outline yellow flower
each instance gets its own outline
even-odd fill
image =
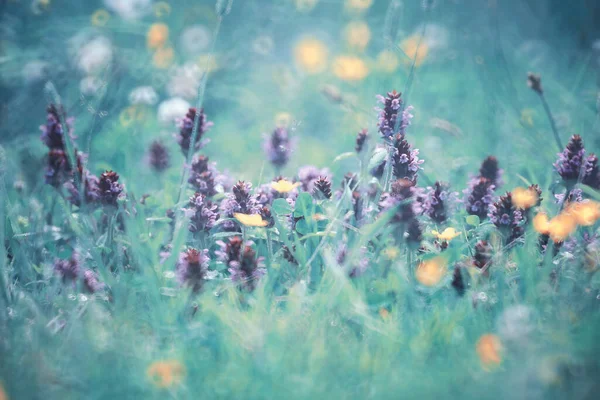
[[[333,73],[339,78],[343,80],[350,81],[359,81],[365,78],[369,74],[369,70],[364,61],[358,57],[350,56],[339,56],[334,60],[333,65]]]
[[[410,36],[401,42],[400,46],[402,50],[410,59],[404,61],[409,65],[411,65],[414,59],[415,66],[420,66],[424,61],[428,53],[429,49],[427,44],[425,40],[422,40],[420,35],[416,34]]]
[[[422,284],[426,286],[433,286],[439,283],[441,279],[442,279],[446,272],[446,258],[439,256],[434,258],[424,261],[417,266],[416,275],[416,279]]]
[[[346,8],[352,11],[364,11],[371,7],[373,0],[346,0],[345,4]]]
[[[180,384],[185,376],[185,368],[178,360],[163,360],[154,362],[147,368],[147,376],[158,388],[165,388]]]
[[[306,12],[310,11],[315,7],[318,2],[318,0],[295,0],[295,5],[297,10],[301,12]]]
[[[8,400],[8,397],[3,387],[1,381],[0,383],[0,400]]]
[[[206,69],[210,73],[218,70],[222,67],[219,63],[218,56],[217,54],[208,55],[210,54],[203,54],[205,55],[200,55],[197,59],[196,65],[202,69],[202,70]]]
[[[488,367],[500,364],[501,360],[500,354],[502,347],[500,340],[496,335],[490,334],[485,334],[478,339],[476,346],[476,350],[482,363],[486,367]]]
[[[361,21],[354,21],[347,24],[344,30],[344,37],[346,42],[351,49],[363,52],[370,40],[371,36],[371,32],[369,26],[365,22]]]
[[[110,14],[105,10],[103,9],[98,9],[93,13],[91,17],[91,21],[92,25],[99,27],[102,27],[106,25],[110,18]]]
[[[287,112],[281,112],[275,115],[275,125],[278,127],[283,127],[285,128],[290,127],[293,119],[291,114]]]
[[[579,225],[584,226],[589,226],[594,225],[597,220],[600,219],[600,203],[595,202],[593,201],[587,200],[582,202],[574,203],[568,206],[566,212],[572,214]]]
[[[262,217],[258,214],[251,214],[253,215],[238,213],[234,213],[234,217],[242,224],[246,226],[255,227],[264,227],[268,225],[268,222],[262,219]]]
[[[512,200],[513,204],[517,207],[525,210],[530,208],[534,206],[538,203],[539,197],[538,193],[532,188],[528,188],[516,187],[512,192]]]
[[[154,13],[157,18],[163,18],[161,17],[166,16],[170,15],[171,11],[171,6],[167,3],[162,1],[157,3],[153,6]]]
[[[154,23],[150,28],[147,33],[147,47],[150,49],[157,49],[163,47],[166,43],[169,37],[169,29],[167,25],[162,23]]]
[[[295,60],[297,64],[301,69],[310,74],[314,74],[322,72],[326,69],[327,65],[328,51],[327,47],[319,40],[312,38],[306,38],[302,40],[295,46],[294,53]]]
[[[548,228],[548,233],[553,241],[557,243],[562,242],[571,234],[577,229],[577,221],[574,215],[564,212],[555,217],[550,220]]]
[[[522,124],[529,127],[533,127],[534,126],[534,122],[533,118],[536,112],[532,109],[523,109],[521,112],[521,116],[520,120]]]
[[[549,220],[547,214],[543,212],[539,212],[533,219],[533,226],[536,231],[541,234],[548,234],[549,232],[549,226],[550,228]]]
[[[436,238],[442,240],[446,241],[450,241],[461,234],[457,232],[455,228],[450,227],[445,229],[441,234],[437,230],[433,230],[432,233]]]
[[[301,185],[301,183],[299,182],[293,183],[289,181],[283,179],[276,182],[271,182],[271,187],[276,191],[280,193],[287,193],[291,191]]]
[[[399,65],[398,56],[393,52],[389,50],[384,50],[378,54],[377,59],[377,65],[379,69],[383,72],[388,73],[392,73],[396,71]]]
[[[390,261],[395,259],[399,256],[400,252],[398,248],[396,247],[388,247],[382,251],[383,255]]]
[[[155,53],[153,57],[153,63],[156,68],[162,69],[166,69],[170,67],[173,61],[174,57],[174,51],[172,47],[165,47],[163,48],[159,48]]]

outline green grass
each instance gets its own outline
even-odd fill
[[[242,229],[268,269],[253,292],[242,290],[231,281],[226,267],[215,258],[216,242],[232,235],[216,229],[200,237],[188,233],[188,220],[179,211],[173,237],[166,211],[183,207],[192,190],[177,204],[184,161],[173,135],[178,128],[161,126],[156,117],[156,106],[147,106],[143,119],[124,126],[119,118],[131,88],[163,79],[167,72],[152,68],[144,36],[155,16],[124,24],[114,14],[109,24],[99,31],[112,39],[125,62],[135,66],[129,71],[112,67],[102,76],[108,83],[106,92],[80,103],[77,80],[52,79],[76,123],[76,147],[89,153],[88,169],[96,175],[109,168],[119,172],[127,194],[115,214],[103,208],[81,211],[43,180],[45,149],[36,130],[44,121],[45,100],[41,88],[21,88],[21,96],[10,101],[10,112],[27,116],[10,120],[0,148],[0,366],[0,400],[3,387],[8,399],[185,399],[189,398],[300,399],[472,398],[593,399],[599,384],[600,281],[595,270],[587,269],[583,234],[595,235],[598,225],[579,228],[573,235],[578,241],[574,251],[564,248],[555,257],[539,252],[538,234],[527,224],[523,243],[507,250],[491,222],[474,223],[459,203],[446,223],[461,233],[441,254],[430,231],[441,228],[422,216],[424,253],[408,246],[386,213],[378,214],[376,202],[364,198],[371,210],[363,223],[354,221],[350,190],[326,202],[304,193],[289,210],[283,202],[274,203],[275,227]],[[495,7],[441,3],[428,12],[415,2],[391,19],[398,34],[396,44],[426,23],[446,27],[449,44],[431,53],[416,70],[405,64],[390,75],[376,69],[376,54],[391,46],[385,39],[387,2],[377,1],[365,15],[342,13],[342,2],[322,0],[312,13],[296,12],[292,1],[265,6],[262,1],[234,2],[231,14],[224,17],[215,50],[224,67],[208,76],[203,106],[214,126],[206,136],[212,140],[201,152],[237,179],[251,180],[255,187],[274,178],[276,172],[264,159],[261,134],[273,131],[277,113],[289,112],[298,147],[281,173],[291,179],[302,164],[330,168],[336,191],[347,171],[358,173],[363,192],[371,179],[366,167],[379,139],[375,95],[395,89],[403,92],[405,101],[416,108],[406,137],[425,161],[418,182],[445,180],[459,193],[487,155],[495,154],[504,170],[504,184],[495,195],[536,182],[543,190],[542,206],[552,216],[560,211],[552,193],[561,191],[560,179],[552,167],[558,152],[541,102],[526,85],[527,71],[541,72],[547,100],[555,116],[563,144],[575,133],[582,135],[588,152],[598,151],[598,119],[591,49],[574,50],[570,63],[564,56],[576,40],[559,29],[555,14],[544,17],[520,8],[515,18],[508,3]],[[340,35],[347,21],[364,19],[372,29],[372,39],[363,57],[372,72],[361,82],[343,82],[329,70],[317,75],[304,74],[293,62],[293,46],[302,35],[313,34],[327,44],[332,57],[347,53]],[[47,38],[52,49],[67,59],[62,42],[88,25],[89,16],[101,3],[76,9],[77,23],[64,23],[59,1],[23,39],[29,52],[40,48],[35,38]],[[196,295],[178,284],[174,273],[179,251],[187,247],[210,249],[212,278]],[[93,268],[108,288],[92,296],[78,286],[64,285],[53,270],[54,260],[67,258],[77,250],[86,268]],[[469,267],[467,292],[461,298],[451,286],[453,266],[470,262],[476,241],[486,238],[494,245],[489,276]],[[531,21],[558,26],[550,42],[551,54],[539,62],[523,52],[522,42],[535,36],[524,32]],[[437,285],[424,287],[414,276],[419,263],[440,254],[447,258],[447,271]],[[181,380],[161,389],[147,374],[153,363],[174,359],[182,368]],[[170,25],[173,42],[192,17],[190,11],[213,2],[172,3],[172,13],[162,20]],[[159,137],[171,151],[171,168],[159,174],[147,167],[147,146]],[[499,365],[483,366],[477,351],[477,341],[485,334],[497,335],[502,345]],[[33,56],[6,46],[10,60],[0,64],[4,85],[19,75],[20,66]],[[252,40],[261,34],[275,38],[275,50],[266,57],[252,53]],[[366,127],[371,133],[369,154],[358,158],[353,152],[356,133]],[[334,103],[321,92],[330,83],[342,93],[343,104]],[[347,272],[365,256],[369,266],[363,275],[351,278]],[[459,127],[459,135],[435,126],[436,117]],[[201,11],[197,21],[214,28],[216,16]],[[350,250],[345,263],[339,266],[335,255],[343,244]],[[282,246],[290,247],[298,263],[289,263],[283,256]],[[305,220],[291,230],[288,215],[293,212]],[[161,262],[160,254],[168,243],[173,245],[172,256]],[[88,105],[108,113],[105,118],[88,111]],[[9,10],[26,21],[23,7]],[[597,264],[598,253],[592,246],[589,258]],[[162,99],[166,98],[164,85],[155,85]],[[324,222],[312,219],[315,213],[328,217]],[[587,197],[598,199],[598,192],[588,191]]]

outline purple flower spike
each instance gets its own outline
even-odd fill
[[[110,206],[117,206],[117,200],[122,197],[124,186],[118,182],[119,176],[116,172],[112,171],[106,171],[101,174],[97,184],[98,188],[98,192],[99,200],[102,204]]]
[[[558,159],[554,165],[556,170],[568,186],[571,186],[579,180],[582,166],[584,162],[585,150],[581,136],[577,135],[573,135],[571,138],[564,151],[558,154]]]
[[[444,183],[436,182],[433,187],[429,187],[423,206],[423,213],[436,223],[441,224],[447,220],[448,216],[448,209],[450,205],[449,203],[455,199],[456,195],[448,191],[448,184]]]
[[[191,214],[189,232],[207,232],[214,227],[219,217],[217,205],[213,204],[206,196],[200,193],[196,193],[189,199],[189,207],[185,211]]]
[[[169,167],[170,163],[169,151],[165,145],[161,141],[156,140],[151,143],[149,150],[149,162],[151,166],[155,171],[160,172],[164,171]]]
[[[480,178],[471,180],[469,188],[464,191],[466,197],[464,202],[466,207],[467,212],[471,215],[476,215],[482,220],[487,217],[490,206],[493,202],[494,197],[493,193],[495,186],[490,181],[490,180],[483,177],[478,177]]]
[[[217,194],[215,178],[219,175],[213,163],[209,163],[208,157],[201,155],[194,158],[192,162],[190,174],[188,181],[195,189],[197,192],[209,197],[211,197]]]
[[[47,108],[47,123],[39,127],[42,132],[41,138],[45,145],[50,149],[56,149],[65,151],[64,133],[64,128],[60,120],[60,114],[64,113],[62,106],[58,107],[51,103]],[[72,139],[73,137],[73,118],[67,118],[64,122],[66,122],[68,133]]]
[[[498,201],[491,205],[489,209],[489,216],[490,220],[505,236],[507,245],[513,242],[524,234],[524,230],[522,226],[523,218],[521,210],[517,209],[512,202],[512,194],[509,192],[500,197]]]
[[[488,179],[495,188],[496,189],[500,187],[503,183],[502,180],[503,170],[499,168],[499,164],[497,159],[493,156],[488,156],[482,163],[479,172],[480,172],[479,176]]]
[[[232,281],[244,288],[250,291],[254,290],[258,281],[266,272],[262,264],[262,257],[257,257],[255,252],[252,247],[253,244],[250,240],[244,243],[241,237],[237,236],[231,238],[226,242],[221,241],[217,242],[220,248],[216,253],[219,260],[227,266],[230,273]]]
[[[179,259],[176,265],[176,275],[180,284],[191,288],[194,293],[199,292],[202,288],[207,278],[208,269],[210,261],[208,254],[208,250],[206,249],[200,251],[190,248],[180,254]]]
[[[410,144],[407,141],[402,134],[397,134],[394,143],[394,152],[392,161],[393,165],[393,170],[394,176],[398,179],[407,179],[415,183],[417,182],[417,175],[419,170],[423,168],[419,166],[424,162],[418,158],[419,150],[417,149],[412,149]]]
[[[267,158],[276,168],[281,168],[285,166],[289,160],[292,150],[292,144],[287,129],[283,127],[279,127],[275,129],[271,135],[266,137],[263,147]]]
[[[190,108],[184,118],[180,120],[178,124],[180,129],[179,136],[177,137],[177,141],[181,149],[184,156],[187,156],[190,148],[192,144],[191,143],[193,132],[194,123],[197,113],[197,108]],[[202,140],[204,136],[213,125],[213,123],[207,120],[207,116],[204,112],[204,109],[200,109],[199,115],[198,130],[196,134],[196,139],[194,145],[194,151],[201,149],[206,144],[206,140]]]

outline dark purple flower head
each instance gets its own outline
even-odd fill
[[[479,240],[475,245],[474,253],[472,262],[475,267],[479,269],[488,269],[491,263],[492,255],[492,248],[488,242],[483,240]]]
[[[149,162],[151,166],[155,171],[160,172],[164,171],[169,167],[170,163],[169,151],[165,145],[160,141],[156,140],[151,143],[149,150]]]
[[[325,177],[330,179],[331,177],[330,171],[326,168],[321,169],[317,167],[310,165],[299,168],[297,176],[301,184],[302,191],[311,193],[313,191],[315,182],[319,177]]]
[[[60,259],[55,260],[54,265],[54,270],[61,278],[64,283],[70,282],[74,282],[78,279],[80,272],[80,262],[77,253],[73,253],[72,257],[66,260]]]
[[[582,183],[591,187],[597,190],[600,189],[600,171],[598,165],[598,157],[594,154],[590,154],[585,160],[583,167],[583,174]]]
[[[180,129],[177,141],[181,149],[184,156],[187,156],[191,145],[192,138],[195,118],[198,114],[199,121],[193,150],[196,151],[202,148],[206,144],[206,140],[203,140],[203,137],[214,124],[208,120],[203,108],[198,113],[196,108],[189,108],[189,109],[185,117],[180,120],[178,124]]]
[[[220,261],[226,264],[231,275],[232,281],[251,291],[255,288],[258,281],[265,273],[266,271],[262,265],[262,257],[257,257],[255,252],[252,247],[253,243],[249,241],[244,243],[240,236],[230,237],[227,242],[219,241],[217,243],[220,248],[216,253]]]
[[[423,231],[421,225],[415,217],[414,219],[410,220],[406,229],[406,239],[408,244],[415,248],[419,247],[423,238]]]
[[[488,215],[492,223],[505,235],[507,244],[509,244],[523,235],[524,231],[521,225],[523,221],[522,211],[515,207],[512,201],[512,194],[509,192],[500,197],[498,201],[494,203],[490,206]]]
[[[47,165],[45,173],[45,182],[55,187],[59,187],[63,184],[70,178],[72,171],[68,158],[65,151],[57,149],[51,149],[48,154],[47,159]]]
[[[217,194],[215,178],[218,174],[213,164],[209,163],[208,157],[201,155],[194,158],[191,166],[190,175],[188,181],[195,189],[197,192],[209,197],[211,197]]]
[[[331,188],[331,181],[326,177],[320,176],[315,182],[313,192],[313,197],[320,199],[330,199],[332,195]]]
[[[338,265],[344,267],[348,272],[349,277],[354,278],[362,275],[368,269],[369,261],[366,255],[366,248],[361,246],[358,259],[348,260],[348,249],[346,244],[342,242],[342,244],[338,246],[335,255],[336,261]],[[348,263],[351,265],[346,265]]]
[[[399,113],[400,113],[403,107],[403,102],[401,98],[401,93],[397,92],[395,91],[388,92],[386,97],[379,95],[377,97],[379,102],[383,104],[383,108],[376,108],[379,112],[379,119],[378,124],[379,130],[384,138],[390,137],[397,133],[404,135],[406,127],[410,126],[410,120],[412,116],[410,113],[411,108],[410,106],[403,110],[401,116],[401,121],[397,121]],[[395,131],[397,122],[398,124],[398,132]]]
[[[468,214],[478,216],[482,220],[487,217],[490,206],[493,202],[494,194],[493,196],[494,186],[489,179],[480,176],[479,178],[471,180],[468,188],[464,191],[465,195],[465,199],[464,201]]]
[[[77,184],[72,180],[68,182],[65,186],[69,194],[69,201],[74,205],[80,207],[81,205],[81,196],[79,190],[80,186],[83,186],[85,195],[84,202],[89,205],[94,205],[100,200],[99,181],[97,177],[87,171],[84,171],[85,179]]]
[[[454,269],[453,274],[451,285],[455,290],[458,295],[459,296],[463,296],[466,290],[466,285],[461,271],[462,267],[461,266],[457,264]]]
[[[394,152],[392,161],[393,165],[393,170],[394,176],[398,179],[407,179],[415,183],[417,182],[417,174],[423,161],[418,159],[419,150],[415,149],[413,150],[403,135],[397,134],[394,141]]]
[[[397,206],[396,212],[391,222],[399,224],[409,224],[417,215],[421,213],[421,209],[419,204],[416,200],[417,191],[412,181],[404,179],[399,179],[391,183],[391,192],[382,194],[379,204],[379,208],[381,212],[387,211]]]
[[[259,215],[260,213],[262,219],[267,222],[266,228],[271,228],[275,225],[275,221],[273,215],[272,215],[270,206],[264,206],[259,209]]]
[[[206,249],[200,251],[190,248],[180,254],[176,267],[176,275],[180,284],[191,288],[193,292],[197,292],[201,290],[207,278],[207,274],[210,261],[208,254],[208,250]]]
[[[93,294],[103,290],[105,286],[105,284],[101,282],[98,278],[97,274],[93,270],[89,269],[83,272],[83,287],[88,293]]]
[[[47,108],[47,121],[45,125],[40,126],[42,133],[41,138],[45,145],[52,150],[54,149],[66,151],[64,137],[64,128],[61,122],[61,117],[65,116],[62,106],[58,107],[51,103]],[[73,139],[73,118],[67,118],[63,120],[66,123],[69,134]]]
[[[363,150],[364,146],[367,141],[369,135],[367,129],[362,129],[357,135],[355,149],[357,153],[361,153]]]
[[[437,223],[440,224],[444,223],[448,217],[448,211],[451,202],[455,200],[456,194],[452,193],[448,190],[448,184],[444,183],[436,182],[433,187],[429,187],[423,205],[423,213]]]
[[[554,166],[556,170],[568,186],[571,186],[579,180],[583,163],[584,163],[585,150],[581,136],[577,135],[573,135],[571,138],[564,151],[558,154],[558,159],[555,163]]]
[[[220,208],[222,216],[226,218],[233,218],[235,213],[250,214],[257,214],[259,211],[259,206],[256,200],[256,197],[251,194],[252,185],[250,183],[242,181],[238,181],[238,183],[233,186],[232,193],[227,194],[227,196],[221,203]],[[232,230],[237,229],[237,225],[231,221],[227,221],[223,223],[223,227],[227,230]]]
[[[187,210],[186,211],[190,216],[190,226],[189,228],[190,232],[207,232],[214,227],[219,217],[217,205],[213,204],[205,195],[197,192],[190,198]]]
[[[106,171],[101,174],[98,180],[98,192],[99,200],[102,204],[110,206],[117,206],[117,200],[122,196],[124,187],[118,182],[119,176],[116,172],[112,171]]]
[[[285,127],[278,127],[273,131],[271,135],[266,137],[263,147],[267,158],[276,168],[281,168],[286,165],[289,160],[292,150],[292,143],[289,136],[288,131]]]
[[[497,159],[493,156],[488,156],[482,163],[479,172],[479,177],[487,178],[496,189],[502,185],[502,180],[503,170],[499,168],[499,164]]]
[[[527,84],[532,90],[540,95],[544,94],[543,93],[543,88],[541,83],[541,79],[540,75],[530,72],[529,71],[527,80]]]
[[[363,219],[365,215],[364,204],[364,200],[362,196],[360,191],[356,190],[352,192],[351,199],[354,213],[354,217],[357,225],[361,225],[360,224]]]

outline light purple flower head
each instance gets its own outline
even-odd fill
[[[325,177],[331,180],[331,174],[328,168],[319,168],[315,166],[311,165],[305,165],[307,166],[300,167],[298,171],[298,179],[301,183],[302,192],[303,191],[311,193],[313,191],[315,182],[321,177]]]
[[[65,134],[63,125],[61,122],[61,116],[64,112],[62,106],[55,106],[54,104],[50,104],[47,108],[47,121],[45,125],[40,126],[40,130],[42,131],[41,139],[49,149],[61,150],[66,151],[64,135]],[[73,126],[74,118],[67,118],[63,121],[66,123],[68,132],[71,138],[74,139],[73,132]]]
[[[473,179],[469,182],[469,187],[463,191],[465,197],[463,201],[467,210],[468,214],[478,216],[482,220],[486,218],[490,207],[494,200],[494,192],[495,186],[491,183],[489,179],[480,176],[477,180]]]
[[[418,171],[423,168],[419,166],[424,162],[418,158],[419,150],[417,149],[412,149],[411,145],[409,144],[402,134],[397,134],[394,143],[394,152],[392,160],[394,176],[398,179],[407,179],[415,183],[417,182]]]
[[[285,127],[278,127],[273,131],[271,135],[266,135],[263,146],[267,159],[277,168],[281,168],[285,166],[289,160],[291,153],[293,150],[293,144],[290,138],[288,131]]]
[[[190,216],[190,226],[189,228],[190,232],[207,232],[214,227],[219,217],[217,205],[213,204],[212,201],[202,194],[197,192],[190,198],[187,210],[186,211]]]
[[[222,216],[226,218],[233,218],[235,213],[250,214],[257,214],[260,208],[255,196],[251,194],[252,188],[252,184],[248,182],[238,181],[238,183],[233,186],[231,193],[228,193],[226,198],[221,203],[220,208]],[[222,225],[224,229],[229,231],[237,229],[237,225],[232,221],[225,221]]]
[[[178,125],[180,130],[177,137],[177,141],[181,149],[184,156],[187,156],[191,145],[194,123],[196,117],[198,113],[196,108],[190,108],[185,116],[185,117],[178,121]],[[200,109],[199,116],[198,129],[196,135],[193,152],[202,148],[208,141],[202,138],[214,124],[207,120],[207,116],[204,112],[204,109]]]
[[[253,247],[253,242],[249,241],[243,242],[242,238],[238,236],[230,237],[226,242],[218,240],[219,250],[215,252],[219,261],[223,262],[228,268],[232,281],[244,288],[250,291],[254,290],[258,281],[266,272],[263,266],[263,257],[257,257]]]
[[[558,154],[558,160],[555,162],[554,167],[565,183],[570,186],[572,185],[580,179],[582,166],[584,164],[585,150],[581,136],[577,135],[573,135],[571,138],[564,151]]]
[[[379,130],[384,138],[388,138],[397,133],[404,136],[406,128],[410,125],[410,121],[413,116],[410,112],[413,108],[409,106],[403,109],[403,102],[401,98],[401,93],[395,91],[388,92],[386,97],[379,95],[377,97],[379,102],[383,104],[383,108],[376,108],[379,113],[379,119],[378,124]],[[401,120],[397,121],[398,116],[401,111]],[[398,124],[397,131],[396,130],[396,124]]]
[[[210,261],[207,249],[202,250],[198,250],[190,248],[180,254],[179,259],[176,265],[176,275],[180,284],[191,288],[193,292],[199,292],[207,279],[208,268]]]

